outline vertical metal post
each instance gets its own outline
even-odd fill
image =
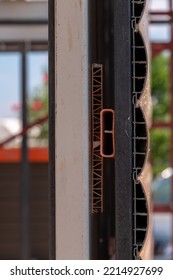
[[[29,173],[28,152],[28,139],[27,134],[28,133],[24,134],[22,139],[21,156],[21,259],[25,260],[30,258],[30,210],[29,212],[30,204],[30,194]],[[26,55],[26,46],[27,45],[23,44],[22,53],[22,82],[21,80],[22,86],[22,92],[21,96],[22,104],[22,127],[24,130],[27,125],[27,76]]]
[[[56,0],[55,5],[55,98],[55,144],[56,202],[56,259],[89,259],[89,151],[88,120],[88,0]]]
[[[114,177],[115,163],[114,159],[103,158],[100,154],[100,147],[94,148],[93,137],[95,133],[99,134],[98,120],[100,116],[99,111],[102,108],[114,109],[114,33],[114,0],[90,0],[89,3],[89,65],[93,65],[97,67],[100,65],[102,68],[102,76],[101,83],[102,89],[100,92],[100,98],[102,104],[98,111],[96,109],[95,98],[91,103],[91,129],[91,167],[92,165],[91,174],[92,179],[91,186],[91,191],[92,197],[97,206],[97,211],[93,211],[91,206],[90,231],[90,248],[91,246],[90,255],[91,259],[108,259],[114,257],[114,249],[109,243],[113,243],[115,234],[115,202],[114,195],[115,191],[114,186],[115,179]],[[94,184],[95,179],[96,181],[96,188],[100,188],[101,192],[99,198],[102,202],[102,209],[100,212],[95,195],[97,193]],[[98,168],[95,158],[95,152],[98,152],[100,164]],[[97,170],[102,170],[99,178],[100,182],[97,181]],[[93,169],[92,162],[96,163],[96,173]],[[94,121],[94,111],[96,112],[97,116],[96,120]],[[94,129],[94,123],[97,125],[97,130]],[[91,89],[91,100],[93,97],[93,92]],[[95,83],[95,78],[92,74],[92,79]]]
[[[51,259],[55,259],[55,249],[56,245],[55,234],[55,15],[54,17],[55,11],[55,2],[54,0],[50,0],[49,3],[49,258]]]
[[[132,76],[131,73],[131,1],[123,0],[115,1],[114,11],[115,45],[115,64],[114,68],[115,78],[115,105],[116,125],[115,123],[116,130],[116,151],[115,174],[115,227],[116,225],[115,234],[115,253],[116,259],[123,260],[128,260],[133,259],[133,254],[132,250],[133,246],[133,224],[132,219],[133,215],[132,200],[132,146],[132,106],[131,83]]]

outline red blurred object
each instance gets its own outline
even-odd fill
[[[32,107],[31,107],[33,111],[37,111],[41,109],[42,107],[42,102],[39,100],[35,101],[32,105]]]
[[[21,152],[20,148],[7,148],[9,149],[4,148],[0,148],[0,163],[17,163],[21,162]],[[48,162],[49,153],[47,147],[40,148],[36,147],[34,148],[28,148],[28,158],[29,162]]]
[[[46,73],[43,73],[43,80],[44,84],[47,84],[48,82],[48,73],[44,72]]]

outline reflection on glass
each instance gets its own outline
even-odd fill
[[[21,57],[20,53],[14,52],[16,53],[9,53],[1,52],[0,55],[0,143],[1,143],[11,136],[19,132],[21,128],[20,115],[21,108],[20,97],[21,93],[20,84]],[[17,138],[5,146],[8,147],[15,147],[19,145],[21,139]]]
[[[171,28],[169,24],[150,24],[149,29],[149,38],[151,42],[169,42],[171,37]]]
[[[29,123],[33,123],[43,118],[48,115],[48,52],[30,52],[27,54],[28,78],[28,119]],[[35,126],[28,132],[29,138],[29,146],[44,146],[48,144],[48,123],[47,121]]]
[[[154,245],[154,249],[155,259],[172,259],[173,250],[172,237],[172,215],[170,214],[161,213],[159,214],[154,214],[153,217],[153,233],[155,242]]]

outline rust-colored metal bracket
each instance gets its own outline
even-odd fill
[[[114,110],[110,109],[103,109],[100,114],[100,124],[101,128],[100,147],[100,153],[102,157],[109,158],[114,158],[115,154],[115,115]]]
[[[91,194],[91,212],[94,213],[99,213],[103,212],[103,158],[100,153],[100,135],[101,131],[100,126],[100,112],[102,111],[103,107],[103,65],[101,64],[93,64],[92,67],[92,93],[91,91],[92,97],[91,95],[92,105],[91,107],[92,109],[91,113],[92,117],[92,133],[91,146],[92,152],[91,150],[92,156],[91,155],[92,164],[91,162],[92,167],[92,171]]]

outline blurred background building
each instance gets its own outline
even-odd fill
[[[173,0],[150,0],[150,20],[149,35],[151,43],[152,71],[152,87],[153,113],[153,124],[151,134],[151,159],[153,170],[153,213],[153,226],[155,245],[155,258],[162,259],[173,259],[173,175],[172,169],[173,167]]]
[[[48,216],[48,96],[48,2],[44,0],[0,0],[0,7],[0,259],[48,259],[49,243]],[[153,124],[151,134],[151,160],[153,168],[153,183],[152,187],[153,205],[153,230],[155,259],[173,259],[173,124],[173,0],[149,0],[150,17],[149,36],[151,44],[152,72]]]
[[[20,1],[5,0],[0,2],[0,259],[48,259],[48,152],[48,125],[47,121],[48,117],[48,2],[36,0]]]

